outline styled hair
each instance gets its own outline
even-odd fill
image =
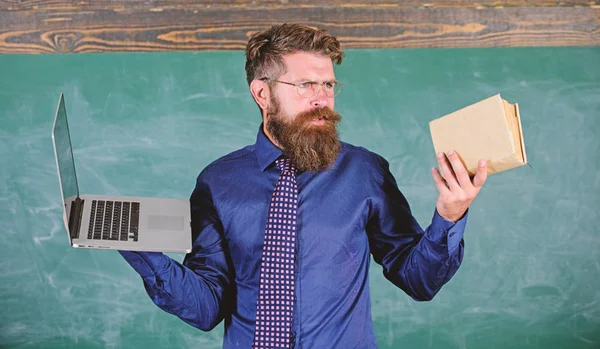
[[[300,24],[285,24],[275,25],[264,31],[255,33],[248,41],[245,52],[246,58],[245,68],[248,85],[254,80],[263,78],[276,79],[285,73],[285,65],[283,59],[284,55],[300,52],[308,52],[321,54],[330,57],[333,62],[338,65],[342,63],[343,53],[337,38],[327,33],[322,29],[316,29]]]

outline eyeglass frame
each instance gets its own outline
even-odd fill
[[[316,96],[323,90],[326,96],[330,98],[336,97],[341,91],[343,84],[335,80],[330,80],[321,82],[313,81],[307,81],[295,84],[290,82],[281,81],[276,79],[272,79],[264,77],[257,80],[264,81],[272,81],[292,86],[296,87],[297,92],[300,97],[305,98],[312,98]],[[316,84],[321,87],[311,96],[303,96],[300,92],[301,86],[299,86],[303,84]],[[334,87],[333,88],[334,90],[336,85],[339,86],[338,92],[332,96],[328,96],[327,92],[324,88],[324,83],[333,83]]]

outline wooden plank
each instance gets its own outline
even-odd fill
[[[131,10],[152,9],[156,10],[179,9],[193,10],[198,9],[232,9],[237,8],[254,9],[269,8],[267,9],[286,8],[337,8],[341,7],[374,8],[380,7],[393,8],[399,7],[411,8],[468,7],[474,8],[489,7],[506,7],[525,6],[534,7],[557,6],[587,6],[600,5],[600,1],[594,0],[483,0],[476,1],[466,0],[405,0],[401,1],[379,0],[333,0],[325,1],[303,0],[288,1],[276,0],[158,0],[151,1],[147,0],[96,0],[92,1],[62,0],[6,0],[0,2],[0,10],[9,10],[14,11],[29,10]]]
[[[268,10],[243,8],[191,10],[187,9],[155,10],[72,10],[0,11],[0,53],[37,53],[70,52],[200,50],[220,50],[243,49],[250,35],[275,23],[273,18],[280,22],[298,22],[326,29],[340,39],[344,48],[462,47],[523,46],[579,46],[600,45],[600,7],[595,6],[541,7],[472,8],[464,7],[421,8],[385,7],[301,8],[278,8]]]

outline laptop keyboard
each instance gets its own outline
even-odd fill
[[[92,200],[91,217],[88,232],[88,239],[102,240],[133,241],[138,242],[139,214],[140,202],[134,202],[111,201],[101,200]]]

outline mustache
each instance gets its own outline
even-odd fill
[[[323,119],[329,123],[336,123],[341,121],[341,115],[328,107],[321,107],[299,113],[296,117],[294,121],[295,121],[301,124],[305,124],[317,119]]]

